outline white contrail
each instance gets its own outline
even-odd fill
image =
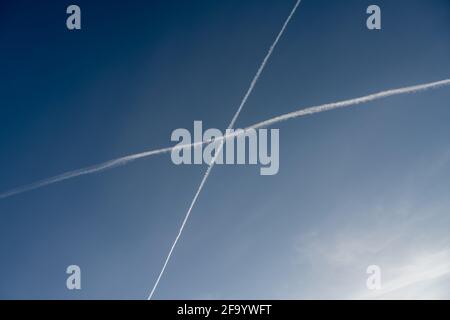
[[[216,139],[216,141],[232,138],[245,133],[246,130],[272,126],[277,123],[295,118],[317,113],[364,103],[395,95],[407,94],[450,85],[450,79],[435,82],[397,89],[389,90],[357,98],[305,108],[300,110],[278,116],[255,124],[248,127],[242,131],[224,136]],[[2,199],[59,182],[69,179],[84,175],[91,174],[121,166],[133,161],[151,156],[170,152],[176,150],[186,148],[198,147],[204,144],[210,143],[213,140],[206,140],[204,141],[152,150],[115,159],[100,164],[87,167],[64,173],[60,175],[45,179],[32,184],[14,189],[0,194],[0,199]]]
[[[252,125],[250,128],[256,129],[273,125],[274,124],[294,118],[335,109],[356,105],[391,96],[417,92],[440,87],[450,85],[450,79],[449,79],[439,81],[396,89],[393,89],[365,96],[343,101],[315,106],[281,115],[259,123]]]
[[[141,158],[148,157],[154,155],[171,151],[173,148],[171,147],[161,149],[144,152],[123,157],[104,162],[99,164],[75,170],[71,171],[43,180],[21,187],[16,188],[6,192],[0,194],[0,199],[2,199],[26,192],[69,179],[84,175],[91,174],[114,168],[123,165],[127,164],[127,163]]]
[[[222,139],[219,147],[207,169],[193,199],[182,223],[178,233],[165,260],[164,264],[152,289],[147,299],[150,301],[169,262],[174,249],[182,233],[186,223],[197,200],[204,186],[215,163],[216,159],[222,148],[223,144],[223,140]],[[252,80],[250,85],[228,127],[228,129],[233,128],[235,123],[255,86],[273,51],[283,34],[289,22],[296,11],[301,1],[302,0],[297,0],[295,4],[274,41],[270,47],[257,72]]]

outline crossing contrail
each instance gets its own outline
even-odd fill
[[[221,140],[218,150],[215,154],[205,173],[187,212],[176,237],[173,243],[155,283],[148,297],[150,301],[154,293],[157,288],[161,278],[172,255],[174,249],[182,233],[186,223],[197,200],[214,166],[216,159],[222,148],[223,144],[223,140]],[[283,34],[289,22],[296,11],[301,1],[302,0],[297,0],[293,8],[284,23],[282,27],[267,53],[250,84],[250,85],[239,106],[228,126],[228,129],[233,128],[236,121],[254,88],[272,53]]]
[[[230,134],[217,138],[216,141],[233,138],[246,132],[246,130],[268,127],[280,122],[304,116],[327,111],[356,105],[396,95],[407,94],[450,85],[450,79],[418,85],[396,89],[389,90],[357,98],[305,108],[278,116],[252,125],[237,133]],[[157,149],[118,158],[95,165],[71,171],[49,178],[24,186],[13,189],[0,194],[0,199],[6,198],[46,186],[66,180],[85,175],[92,174],[111,169],[127,164],[136,160],[149,157],[160,154],[172,152],[172,151],[187,148],[194,148],[211,142],[213,140],[207,140],[199,142]]]

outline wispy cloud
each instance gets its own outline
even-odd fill
[[[370,219],[363,224],[349,213],[350,224],[338,225],[334,231],[323,231],[327,226],[321,226],[321,232],[313,232],[300,236],[296,246],[301,265],[313,265],[314,269],[308,275],[309,279],[313,279],[314,284],[309,292],[298,292],[303,297],[342,299],[450,299],[450,291],[444,288],[450,284],[450,240],[446,232],[437,230],[432,235],[422,226],[432,223],[449,223],[448,219],[442,217],[442,212],[422,215],[422,210],[412,207],[408,208],[409,214],[405,218],[401,208],[394,209],[396,204],[382,209],[384,213],[374,212]],[[378,265],[381,270],[381,290],[369,290],[366,286],[366,281],[369,276],[365,271],[369,265]],[[424,211],[432,212],[434,208],[429,204]]]
[[[380,290],[368,291],[356,296],[357,299],[428,299],[432,293],[433,298],[448,298],[448,292],[443,293],[442,297],[440,294],[432,291],[434,291],[431,285],[436,286],[432,281],[437,281],[450,275],[450,250],[443,250],[433,253],[420,254],[414,257],[406,264],[398,266],[383,267],[382,280],[382,285]],[[424,294],[422,287],[427,286],[428,294]],[[394,277],[389,275],[394,273]]]

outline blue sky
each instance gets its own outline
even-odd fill
[[[333,111],[280,124],[280,170],[276,176],[260,176],[257,166],[216,166],[199,199],[154,298],[248,298],[450,298],[449,180],[450,176],[450,91],[445,88],[412,95],[394,97],[355,108]],[[82,31],[68,31],[65,26],[67,1],[19,1],[0,3],[0,191],[124,155],[170,145],[170,133],[177,128],[192,128],[194,120],[202,120],[205,127],[225,129],[267,50],[295,1],[76,1],[82,11]],[[167,154],[94,175],[81,177],[0,201],[0,298],[112,299],[146,299],[206,168],[205,166],[174,166]],[[450,4],[447,0],[360,1],[303,0],[236,124],[238,128],[302,107],[345,99],[389,89],[450,78]],[[380,265],[384,291],[376,295],[365,288],[367,265]],[[368,31],[365,25],[367,5],[377,3],[382,9],[382,31]],[[67,291],[65,270],[72,263],[82,267],[82,291]]]

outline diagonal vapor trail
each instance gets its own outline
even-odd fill
[[[217,138],[216,141],[232,138],[245,133],[246,130],[267,127],[277,123],[304,116],[327,111],[339,108],[343,108],[369,102],[391,96],[405,94],[409,94],[430,89],[435,89],[445,86],[450,86],[450,79],[440,81],[396,89],[389,90],[357,98],[331,103],[305,108],[278,116],[249,126],[239,133],[230,134]],[[126,156],[108,161],[95,165],[71,171],[49,178],[24,186],[13,189],[0,194],[0,199],[6,198],[49,185],[84,175],[92,174],[111,169],[127,164],[136,160],[160,154],[167,153],[181,149],[188,148],[194,148],[212,142],[212,140],[206,140],[204,141],[152,150]]]
[[[168,263],[172,255],[174,249],[183,231],[187,221],[196,202],[214,166],[216,159],[222,148],[224,142],[222,139],[219,147],[207,169],[192,201],[187,212],[176,237],[167,256],[162,268],[154,285],[147,299],[151,300],[154,293],[157,288],[161,278],[164,273]],[[250,85],[239,106],[228,126],[228,129],[232,129],[255,86],[260,76],[272,54],[272,53],[283,34],[292,17],[295,13],[301,1],[302,0],[297,0],[295,4],[274,41],[270,47],[257,72],[252,80]]]

